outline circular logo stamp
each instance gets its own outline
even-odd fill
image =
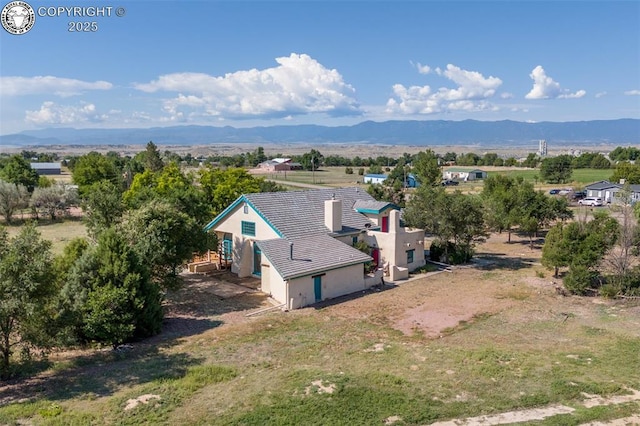
[[[3,28],[8,32],[15,35],[19,35],[27,33],[33,26],[35,22],[35,13],[33,8],[27,3],[23,1],[12,1],[4,6],[1,12],[0,21]]]

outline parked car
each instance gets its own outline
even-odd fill
[[[551,189],[548,194],[555,195],[560,193],[560,190],[558,189]]]
[[[603,202],[602,198],[590,197],[585,197],[587,198],[580,199],[577,204],[584,205],[593,207],[596,206],[603,206]]]
[[[571,196],[573,200],[580,200],[586,197],[587,195],[586,191],[576,191]]]
[[[445,186],[454,186],[459,185],[459,182],[454,180],[444,180],[443,182],[442,180],[442,185]]]

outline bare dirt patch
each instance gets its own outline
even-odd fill
[[[333,394],[336,389],[336,385],[332,383],[325,384],[323,380],[316,380],[311,383],[311,385],[305,389],[305,395],[309,395],[313,393],[324,394],[322,393]]]
[[[141,404],[147,404],[153,400],[159,400],[161,399],[159,395],[151,394],[145,394],[133,399],[128,399],[124,410],[127,411],[135,408]]]

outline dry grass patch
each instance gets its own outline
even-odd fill
[[[44,239],[52,242],[52,254],[57,255],[62,254],[65,246],[72,240],[76,238],[87,238],[86,227],[80,218],[71,218],[53,222],[45,220],[41,220],[37,222],[37,229],[41,234]],[[10,236],[16,236],[21,230],[21,225],[13,225],[6,228]]]

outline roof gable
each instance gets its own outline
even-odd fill
[[[273,229],[275,233],[281,237],[283,237],[282,233],[278,229],[257,209],[253,205],[249,200],[247,200],[245,194],[239,197],[230,205],[205,226],[204,230],[209,231],[217,225],[224,221],[224,219],[234,212],[239,205],[245,203],[252,209]]]
[[[367,229],[367,224],[371,227],[372,221],[365,216],[355,211],[353,207],[357,200],[370,201],[376,201],[372,196],[356,187],[347,188],[333,188],[317,190],[256,193],[242,195],[209,223],[205,226],[206,231],[212,229],[236,208],[240,203],[245,202],[259,214],[262,219],[271,226],[276,233],[283,238],[293,239],[313,235],[329,234],[324,218],[324,202],[334,198],[342,201],[342,218],[343,232],[354,232]]]
[[[389,209],[393,209],[400,210],[399,207],[392,203],[382,201],[370,200],[356,200],[353,206],[354,210],[360,213],[379,214],[383,211]]]

